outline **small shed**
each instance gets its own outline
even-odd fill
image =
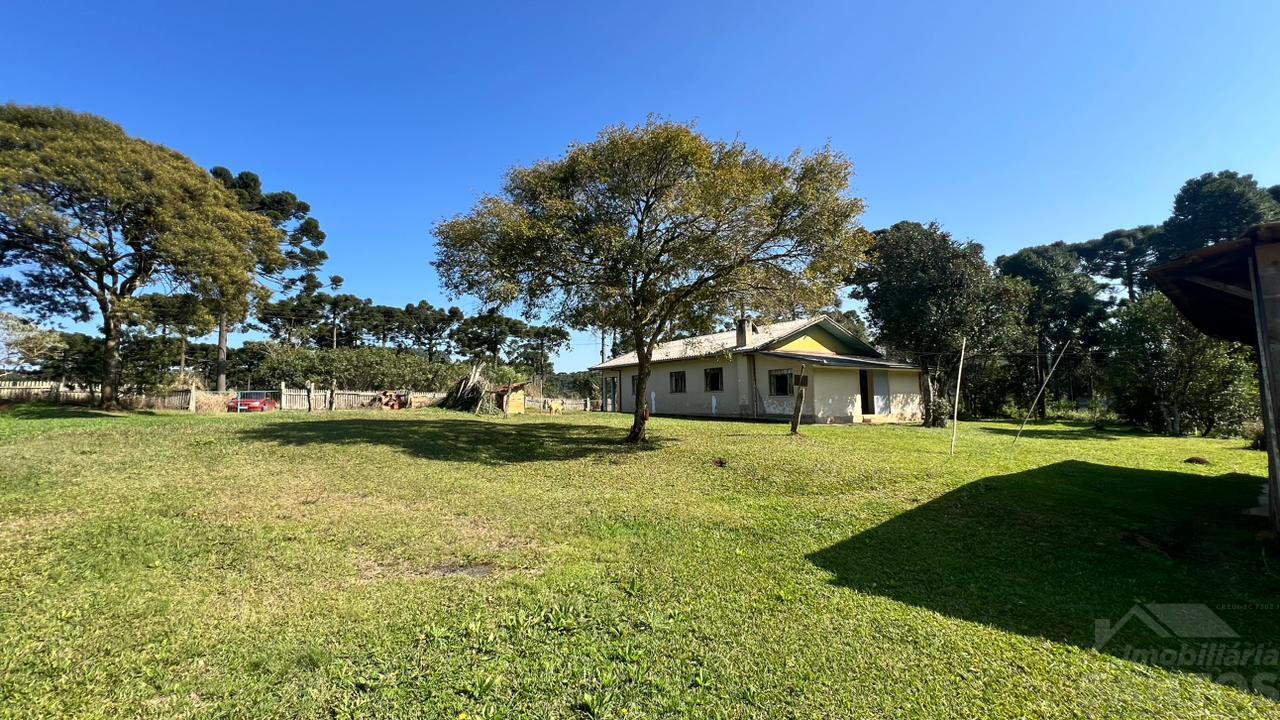
[[[1252,226],[1238,238],[1201,249],[1149,271],[1148,275],[1186,318],[1202,332],[1215,337],[1250,344],[1259,349],[1262,382],[1261,389],[1269,464],[1268,507],[1272,529],[1280,532],[1280,447],[1277,424],[1280,419],[1280,221]]]
[[[506,415],[523,414],[525,410],[525,400],[526,394],[525,389],[530,381],[525,381],[495,386],[491,389],[495,396],[495,406]]]

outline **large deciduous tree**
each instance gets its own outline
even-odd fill
[[[510,171],[500,195],[483,197],[471,212],[440,223],[435,229],[439,253],[435,264],[447,288],[455,294],[473,294],[496,306],[519,302],[530,316],[547,309],[559,323],[582,330],[589,326],[623,328],[637,353],[636,413],[627,440],[640,443],[646,436],[646,397],[653,349],[687,314],[713,308],[730,314],[735,301],[762,287],[782,287],[792,297],[806,296],[797,287],[831,291],[843,282],[868,237],[855,222],[863,209],[862,201],[849,195],[850,161],[828,148],[806,155],[796,152],[785,160],[771,157],[740,143],[707,139],[689,125],[652,119],[641,126],[607,128],[591,143],[572,145],[563,157]]]
[[[22,318],[7,312],[0,312],[0,375],[34,365],[42,364],[57,357],[66,348],[67,344],[58,332],[44,329]]]
[[[245,299],[254,287],[254,264],[272,268],[284,262],[279,250],[279,233],[263,217],[242,210],[225,188],[187,158],[165,147],[127,136],[119,126],[100,118],[59,109],[6,105],[0,108],[0,266],[18,270],[18,277],[5,279],[0,289],[13,302],[42,316],[67,316],[86,322],[96,313],[101,319],[105,349],[101,405],[114,406],[120,365],[120,338],[131,298],[153,285],[231,300]]]
[[[908,356],[920,366],[925,425],[940,427],[947,423],[947,402],[936,391],[936,384],[954,370],[963,338],[970,352],[1001,348],[1011,335],[1017,335],[1019,322],[1025,317],[1028,287],[1021,281],[996,277],[992,267],[985,261],[981,244],[956,241],[935,222],[928,225],[905,221],[874,233],[874,240],[849,280],[854,298],[865,301],[867,314],[878,341]]]
[[[1125,419],[1174,436],[1196,431],[1205,435],[1216,432],[1239,433],[1245,422],[1257,418],[1259,410],[1253,348],[1212,338],[1194,328],[1162,294],[1150,293],[1120,309],[1108,331],[1110,351],[1107,376],[1116,411]]]

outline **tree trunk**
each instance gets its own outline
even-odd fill
[[[227,346],[228,340],[227,317],[225,312],[219,314],[218,329],[217,374],[217,391],[221,393],[227,391]]]
[[[181,338],[180,345],[180,375],[185,375],[186,371],[187,338],[184,333]]]
[[[928,427],[947,427],[947,418],[945,412],[940,412],[934,385],[936,367],[930,364],[928,360],[921,360],[921,381],[923,408],[923,426]]]
[[[104,352],[104,372],[101,391],[98,401],[99,408],[107,409],[114,409],[119,408],[117,390],[117,384],[121,361],[119,346],[119,328],[109,309],[104,308],[102,312],[103,318]]]
[[[920,378],[922,397],[922,407],[923,425],[928,428],[932,423],[933,407],[933,387],[930,371],[926,362],[922,361]],[[869,388],[874,394],[874,387]]]
[[[637,379],[635,393],[635,410],[633,420],[633,424],[627,437],[627,443],[639,443],[646,440],[648,412],[647,393],[647,384],[650,374],[649,358],[644,353],[638,353]]]

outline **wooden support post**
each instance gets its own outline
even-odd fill
[[[1263,415],[1268,457],[1268,505],[1270,525],[1273,531],[1280,532],[1280,429],[1276,426],[1280,417],[1280,244],[1255,245],[1249,264],[1262,382]]]
[[[197,390],[193,383],[188,388],[188,411],[194,414],[197,410],[197,405],[196,396]]]
[[[805,374],[806,365],[802,364],[800,368],[800,373],[798,377],[799,382],[795,382],[795,404],[790,426],[790,434],[795,435],[799,435],[799,425],[802,413],[807,381]]]
[[[1016,444],[1026,424],[1034,410],[1036,405],[1047,386],[1055,370],[1072,341],[1068,340],[1064,345],[1057,358],[1052,365],[1045,378],[1043,383],[1032,402],[1027,414],[1021,424],[1013,442]]]
[[[286,404],[287,390],[285,382],[280,382],[280,396],[278,408],[282,411],[287,409]]]
[[[961,383],[967,338],[962,338],[962,345],[957,373],[955,396],[953,404],[953,427],[950,452],[953,455],[955,451],[958,429],[958,411]]]

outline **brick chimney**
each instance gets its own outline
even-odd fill
[[[747,318],[742,318],[737,321],[736,330],[736,347],[742,347],[750,344],[753,340],[754,328],[754,324],[752,320]]]

